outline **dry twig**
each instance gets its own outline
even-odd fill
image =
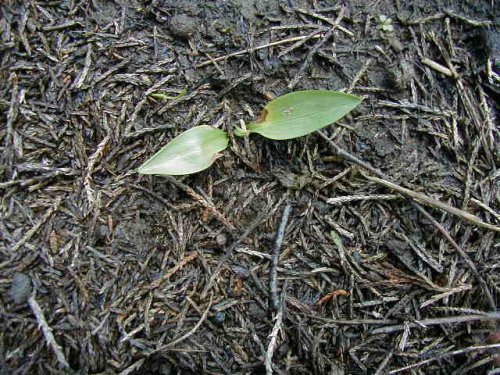
[[[273,312],[277,312],[279,307],[279,302],[278,298],[277,285],[278,265],[281,247],[285,234],[286,227],[289,217],[291,209],[291,205],[287,204],[284,209],[281,221],[275,241],[272,251],[271,258],[271,267],[269,275],[270,299],[270,306]]]
[[[40,327],[45,338],[47,343],[53,351],[56,357],[58,362],[62,368],[66,369],[70,368],[60,345],[56,341],[52,332],[52,328],[48,324],[41,308],[33,295],[28,299],[28,303]]]

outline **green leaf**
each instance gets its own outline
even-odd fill
[[[229,139],[227,135],[224,131],[203,125],[188,130],[175,138],[141,166],[137,171],[142,174],[171,175],[183,175],[195,173],[201,171],[210,167],[219,156],[219,152],[223,151],[227,147]]]
[[[339,92],[322,90],[309,90],[290,93],[275,99],[266,105],[260,119],[256,122],[247,126],[251,133],[257,133],[267,138],[278,140],[285,140],[300,137],[311,133],[337,121],[347,114],[361,102],[361,98],[356,96]]]

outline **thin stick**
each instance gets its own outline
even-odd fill
[[[283,313],[282,307],[279,309],[275,319],[275,323],[272,330],[271,334],[269,335],[270,339],[267,350],[265,356],[265,361],[266,375],[273,375],[272,363],[272,359],[276,345],[278,334],[281,329],[282,325],[282,321]]]
[[[286,227],[289,217],[291,209],[291,205],[287,204],[284,210],[272,252],[271,263],[271,267],[269,275],[270,297],[270,307],[273,311],[277,312],[279,309],[279,304],[277,288],[277,281],[278,271],[277,271],[281,247],[285,234]]]
[[[354,38],[355,34],[349,30],[339,24],[340,22],[341,21],[335,20],[335,21],[329,18],[316,13],[299,8],[294,9],[300,13],[301,13],[309,16],[323,21],[330,24],[330,25],[334,26],[352,38]],[[342,7],[340,7],[339,14],[343,14],[346,10]]]
[[[374,194],[370,195],[353,195],[336,197],[332,198],[328,198],[326,202],[329,204],[336,205],[344,204],[349,202],[361,200],[363,201],[372,200],[393,200],[404,199],[398,194]]]
[[[6,117],[6,134],[4,140],[4,149],[3,153],[2,164],[5,165],[5,169],[8,173],[9,177],[11,177],[14,160],[14,155],[16,150],[15,141],[14,143],[15,135],[14,124],[16,121],[19,111],[18,109],[19,105],[19,91],[18,78],[16,73],[11,73],[8,80],[12,83],[11,90],[11,98]]]
[[[388,372],[388,374],[394,374],[413,369],[423,366],[431,362],[442,359],[450,357],[457,355],[462,355],[468,353],[479,351],[481,352],[486,351],[494,351],[500,349],[500,344],[491,344],[493,345],[488,345],[468,347],[450,352],[444,354],[440,354],[435,357],[419,362],[397,369]]]
[[[232,57],[234,57],[242,55],[263,49],[279,45],[284,44],[290,43],[302,40],[308,38],[319,38],[323,36],[319,35],[311,36],[307,35],[305,36],[299,36],[286,39],[274,42],[251,48],[249,48],[235,52],[222,56],[205,61],[197,65],[198,68],[222,61]]]
[[[332,26],[330,30],[319,40],[315,44],[309,52],[304,61],[295,75],[288,86],[289,89],[293,89],[302,77],[303,73],[310,64],[314,56],[317,52],[330,38],[333,34],[337,27]]]
[[[403,324],[398,325],[388,326],[377,328],[371,331],[370,334],[374,335],[379,334],[385,334],[399,331],[404,330],[405,324],[412,328],[425,328],[428,326],[447,324],[465,323],[475,321],[500,320],[500,312],[494,312],[494,313],[454,316],[456,317],[431,318],[429,319],[417,320]]]
[[[70,367],[65,357],[61,347],[57,342],[52,332],[52,328],[48,324],[45,318],[42,310],[40,306],[33,295],[28,299],[28,303],[32,311],[45,338],[47,343],[55,354],[57,360],[61,366],[66,369]]]
[[[207,283],[200,296],[201,300],[205,298],[212,287],[221,270],[223,265],[232,254],[238,245],[247,237],[265,220],[272,215],[288,196],[289,195],[285,195],[276,205],[270,212],[266,212],[262,213],[252,222],[241,236],[234,242],[228,247],[224,254],[220,257],[217,265],[215,269],[209,279]]]
[[[459,217],[464,220],[481,227],[499,232],[500,232],[500,227],[484,222],[476,216],[442,202],[426,196],[426,195],[409,190],[389,181],[389,177],[379,170],[373,167],[369,164],[359,159],[337,145],[321,131],[317,132],[323,137],[335,151],[337,155],[360,166],[378,176],[379,178],[370,176],[363,174],[364,177],[371,181],[379,183],[417,201],[443,210]]]
[[[134,125],[139,113],[148,100],[150,95],[156,91],[164,85],[171,79],[175,76],[171,75],[168,75],[163,78],[159,80],[155,83],[144,93],[143,97],[135,106],[134,112],[132,114],[129,119],[125,129],[125,136],[131,133],[131,132],[134,127]]]
[[[328,41],[335,31],[339,25],[343,18],[344,13],[344,9],[342,8],[339,13],[338,17],[332,24],[332,26],[328,32],[318,41],[314,45],[307,55],[303,63],[288,86],[288,88],[293,89],[298,82],[301,78],[305,70],[310,64],[314,56],[321,47]]]
[[[47,223],[49,219],[58,209],[61,203],[61,197],[58,197],[54,203],[46,212],[42,218],[29,230],[27,232],[11,249],[12,252],[16,251],[33,237],[33,236],[40,228],[43,224]]]
[[[198,329],[204,321],[205,321],[212,306],[213,295],[211,295],[210,298],[208,305],[201,317],[199,321],[196,324],[190,331],[178,338],[160,347],[149,353],[149,354],[153,354],[161,351],[169,349],[188,338],[194,334]]]
[[[369,176],[364,174],[364,177],[373,182],[379,183],[379,184],[396,191],[417,201],[417,202],[425,204],[442,210],[459,217],[464,220],[481,227],[499,232],[500,232],[500,227],[484,222],[476,216],[440,201],[429,197],[425,195],[400,186],[387,180],[376,177]]]
[[[86,79],[90,69],[92,62],[92,44],[89,43],[87,47],[87,51],[83,69],[82,70],[79,75],[74,82],[71,87],[73,89],[79,89],[82,87],[85,80]]]
[[[456,78],[451,70],[436,62],[427,58],[423,58],[422,61],[423,64],[433,69],[438,72],[443,74],[449,77]]]

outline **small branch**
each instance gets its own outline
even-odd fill
[[[491,344],[493,345],[488,345],[468,347],[443,354],[439,354],[435,357],[419,362],[397,369],[388,372],[388,374],[394,374],[414,369],[421,367],[425,365],[434,361],[443,359],[458,355],[462,355],[468,353],[477,352],[492,351],[494,352],[500,349],[500,344]]]
[[[454,215],[462,219],[480,227],[500,232],[500,227],[484,222],[476,216],[440,201],[429,197],[421,193],[413,191],[381,178],[369,176],[364,173],[364,177],[370,181],[375,182],[388,188],[396,191],[404,195],[413,199],[419,203],[423,203],[432,207],[437,208]]]
[[[277,271],[281,247],[285,234],[286,227],[289,217],[291,209],[291,205],[287,204],[283,212],[281,221],[275,241],[271,256],[271,267],[269,275],[270,295],[270,307],[273,311],[277,312],[279,309],[279,305],[277,287]]]
[[[500,227],[484,222],[476,216],[442,202],[429,197],[425,195],[400,186],[390,181],[389,177],[379,170],[375,168],[351,154],[337,145],[321,131],[317,131],[318,134],[327,141],[329,145],[333,148],[337,155],[369,171],[379,177],[374,177],[363,174],[364,177],[371,181],[376,182],[400,193],[416,201],[416,202],[426,204],[445,211],[480,227],[500,232]]]
[[[275,350],[278,334],[282,327],[283,307],[281,303],[279,310],[276,316],[274,325],[271,333],[269,336],[270,339],[267,350],[265,354],[265,361],[266,375],[273,375],[272,361],[273,355]]]
[[[419,203],[423,203],[443,210],[459,217],[464,220],[481,227],[500,232],[500,227],[483,222],[477,217],[473,215],[449,205],[421,194],[402,187],[389,181],[389,178],[384,173],[346,151],[337,145],[321,131],[318,131],[319,135],[327,141],[330,146],[334,149],[337,155],[369,171],[378,177],[374,177],[363,174],[363,176],[369,180],[379,183],[400,193],[414,200],[414,206],[429,219],[453,246],[466,262],[477,279],[487,297],[489,303],[492,310],[496,310],[496,305],[484,279],[480,275],[470,257],[459,247],[443,226],[438,223]]]
[[[270,43],[255,47],[242,50],[219,57],[208,60],[201,63],[197,65],[197,69],[198,68],[222,61],[232,57],[234,57],[242,55],[263,49],[279,45],[284,44],[295,42],[305,39],[310,38],[321,38],[323,35],[315,35],[313,36],[307,35],[305,36],[299,36],[286,39]]]
[[[61,347],[56,341],[52,332],[52,328],[48,324],[45,318],[42,310],[40,306],[33,295],[28,300],[29,305],[45,338],[47,343],[50,347],[54,353],[59,363],[63,368],[67,369],[70,367],[65,357]]]
[[[363,200],[361,201],[376,200],[393,200],[404,199],[398,194],[375,194],[371,195],[357,195],[341,196],[327,199],[327,204],[337,205],[344,204],[349,202]]]
[[[71,87],[71,89],[80,89],[83,85],[83,84],[89,73],[92,62],[92,44],[89,43],[87,47],[87,51],[83,69],[82,70],[73,83]]]
[[[319,40],[316,43],[312,48],[306,57],[304,61],[295,75],[288,86],[289,89],[293,89],[299,81],[303,78],[303,74],[306,69],[311,63],[314,57],[317,52],[330,38],[333,34],[336,29],[333,25],[332,28]]]
[[[129,136],[134,128],[134,125],[139,113],[148,100],[149,99],[149,95],[155,92],[171,80],[175,75],[168,75],[154,83],[149,89],[144,92],[143,97],[135,106],[134,112],[132,114],[129,119],[125,129],[125,137]]]
[[[273,320],[275,321],[273,328],[269,336],[269,341],[267,349],[264,355],[264,362],[266,370],[266,375],[273,375],[273,367],[272,360],[276,346],[277,341],[280,330],[282,330],[283,318],[284,313],[285,309],[286,293],[286,280],[285,285],[282,292],[281,296],[281,300],[278,304],[278,308],[275,316]]]
[[[453,78],[457,78],[453,73],[451,70],[436,62],[427,58],[423,58],[422,61],[423,64],[440,73],[449,77]]]
[[[19,91],[18,78],[16,73],[11,73],[8,80],[11,84],[10,93],[11,91],[11,98],[6,116],[6,121],[5,125],[6,133],[4,139],[4,148],[1,162],[5,169],[7,175],[11,178],[14,161],[14,157],[16,149],[15,143],[16,133],[14,127],[19,111]]]
[[[205,321],[212,306],[212,303],[213,297],[211,294],[210,299],[208,305],[200,319],[196,324],[190,331],[178,338],[160,347],[149,353],[150,355],[161,351],[169,349],[173,347],[191,336],[195,333],[204,321]]]
[[[16,251],[20,248],[33,237],[43,224],[47,223],[50,218],[58,209],[62,199],[61,197],[58,197],[52,206],[46,212],[42,218],[29,230],[27,232],[11,249],[12,253]]]
[[[247,228],[243,234],[234,242],[228,247],[224,254],[220,257],[216,267],[209,279],[202,292],[200,296],[201,300],[205,298],[212,287],[220,272],[224,264],[229,258],[238,245],[254,231],[261,223],[269,218],[281,205],[288,197],[288,193],[280,199],[273,209],[268,212],[261,213]]]
[[[416,320],[413,322],[408,322],[404,324],[376,328],[369,333],[373,335],[381,334],[385,334],[399,331],[404,330],[405,324],[412,328],[425,328],[429,326],[447,324],[468,323],[467,322],[477,321],[500,320],[500,313],[496,312],[492,313],[489,313],[477,315],[465,315],[452,317],[434,318],[420,320]]]

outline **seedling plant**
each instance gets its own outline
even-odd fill
[[[343,117],[356,107],[362,101],[359,97],[341,92],[322,90],[308,90],[294,92],[278,97],[267,104],[258,120],[248,125],[246,129],[236,128],[233,134],[239,137],[245,137],[255,133],[272,140],[286,140],[301,137],[334,123]],[[229,138],[226,132],[207,125],[203,125],[189,129],[175,138],[138,168],[138,172],[142,174],[167,175],[184,175],[196,173],[209,168],[228,146]]]

